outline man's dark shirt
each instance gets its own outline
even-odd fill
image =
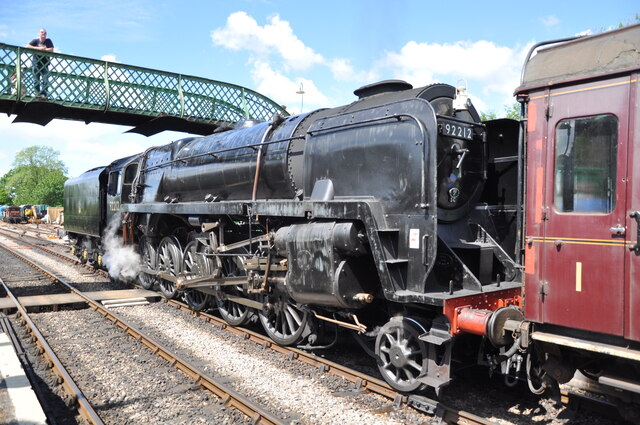
[[[38,55],[34,55],[35,63],[35,67],[39,70],[43,70],[47,66],[49,62],[49,58],[44,56]],[[39,38],[37,38],[32,40],[28,45],[36,47],[44,46],[47,48],[53,48],[54,46],[50,38],[46,38],[44,42],[41,42]]]

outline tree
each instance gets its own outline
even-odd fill
[[[54,170],[45,175],[36,187],[33,196],[39,202],[32,202],[39,204],[44,204],[52,206],[62,206],[63,200],[64,184],[67,179],[61,170]]]
[[[6,176],[6,183],[3,188],[11,194],[13,204],[45,204],[53,206],[61,206],[63,201],[63,190],[67,169],[63,162],[58,158],[59,152],[49,147],[37,146],[31,146],[17,153],[13,164],[14,168]]]
[[[11,176],[13,174],[13,170],[10,170],[9,172],[0,178],[0,205],[13,205],[12,198],[12,193],[8,186],[8,180]]]
[[[482,112],[480,114],[481,120],[484,121],[492,120],[500,118],[507,118],[516,120],[520,120],[520,114],[521,108],[519,103],[515,102],[513,104],[504,106],[504,115],[499,118],[497,113],[493,111],[489,111],[488,113]]]

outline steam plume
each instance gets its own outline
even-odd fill
[[[115,279],[127,280],[131,280],[135,278],[139,272],[141,259],[139,254],[135,251],[135,247],[131,245],[123,246],[121,238],[117,232],[121,224],[120,216],[115,216],[109,223],[103,237],[103,244],[104,252],[103,261],[107,268],[111,277]]]

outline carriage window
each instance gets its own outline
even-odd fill
[[[601,213],[609,213],[615,208],[616,196],[617,148],[617,137],[618,121],[616,117],[611,115],[601,115],[597,116],[563,120],[557,124],[555,135],[556,142],[555,151],[554,204],[556,209],[562,212]]]

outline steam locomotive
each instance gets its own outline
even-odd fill
[[[640,316],[634,311],[639,304],[640,284],[634,276],[640,252],[640,213],[631,211],[640,194],[632,165],[640,130],[638,71],[640,44],[640,25],[550,46],[527,58],[517,97],[522,106],[523,120],[482,121],[464,90],[441,83],[418,88],[394,79],[356,89],[357,100],[349,105],[287,117],[275,116],[269,121],[244,121],[231,130],[202,137],[185,138],[86,172],[65,185],[65,224],[79,258],[100,264],[104,253],[101,241],[109,222],[116,221],[124,243],[137,243],[142,261],[138,281],[146,289],[157,285],[165,298],[183,296],[194,310],[216,307],[223,319],[235,326],[259,320],[267,334],[279,344],[319,344],[327,327],[336,326],[352,330],[370,347],[384,380],[401,392],[414,392],[429,387],[440,389],[450,382],[452,358],[467,363],[478,361],[514,379],[526,380],[532,391],[541,393],[550,378],[565,383],[577,369],[594,379],[633,394],[640,393]]]

